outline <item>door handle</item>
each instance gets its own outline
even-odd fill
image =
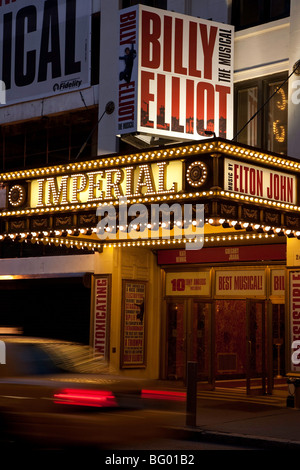
[[[248,350],[250,356],[252,352],[252,343],[249,339],[248,344]]]

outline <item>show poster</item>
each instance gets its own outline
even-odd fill
[[[57,0],[53,1],[29,0],[0,1],[0,48],[1,52],[0,69],[0,80],[4,83],[6,92],[6,105],[48,97],[63,93],[80,90],[90,86],[90,53],[91,21],[92,5],[91,0]]]
[[[145,367],[145,316],[146,312],[145,308],[146,302],[146,282],[142,281],[123,280],[123,285],[122,325],[121,350],[121,367],[126,368],[130,368]]]
[[[234,30],[233,26],[141,5],[120,11],[119,60],[119,83],[118,134],[138,133],[162,136],[177,139],[197,140],[208,137],[204,131],[210,131],[223,138],[233,139],[233,56]]]

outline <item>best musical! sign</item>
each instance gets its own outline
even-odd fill
[[[177,139],[200,140],[206,130],[215,132],[218,136],[231,139],[233,131],[233,36],[234,31],[232,26],[200,19],[168,11],[140,6],[120,11],[120,36],[119,41],[120,53],[118,127],[118,135],[137,132]]]

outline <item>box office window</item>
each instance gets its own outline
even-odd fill
[[[277,76],[266,77],[253,81],[241,82],[237,84],[235,90],[236,106],[235,133],[237,141],[243,144],[259,147],[277,153],[286,154],[287,150],[287,123],[288,107],[287,103],[288,91],[288,84],[284,82],[287,76],[286,74],[275,75]]]
[[[235,26],[236,30],[240,30],[277,20],[286,17],[290,15],[290,0],[233,0],[232,5],[232,24]]]

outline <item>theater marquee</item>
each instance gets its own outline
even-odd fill
[[[206,246],[222,242],[229,243],[232,238],[247,244],[256,238],[276,238],[278,234],[296,238],[300,236],[299,178],[300,165],[298,161],[269,154],[233,143],[224,139],[209,139],[202,141],[163,147],[126,155],[113,155],[92,160],[48,167],[22,170],[0,174],[1,193],[0,206],[0,239],[23,240],[28,239],[70,246],[83,244],[89,248],[94,249],[107,243],[131,245],[135,243],[126,236],[112,237],[99,235],[97,229],[105,216],[105,208],[114,208],[118,233],[122,232],[121,226],[132,224],[132,213],[126,213],[127,220],[120,216],[120,202],[125,199],[128,207],[143,205],[151,216],[152,205],[157,205],[159,210],[164,203],[174,215],[166,229],[172,242],[183,246],[187,240],[175,236],[175,231],[182,221],[186,207],[192,208],[192,224],[194,228],[201,222],[196,208],[200,205],[204,208],[204,230]],[[161,232],[157,233],[150,222],[147,233],[140,230],[136,239],[146,241],[152,247],[166,241]]]

